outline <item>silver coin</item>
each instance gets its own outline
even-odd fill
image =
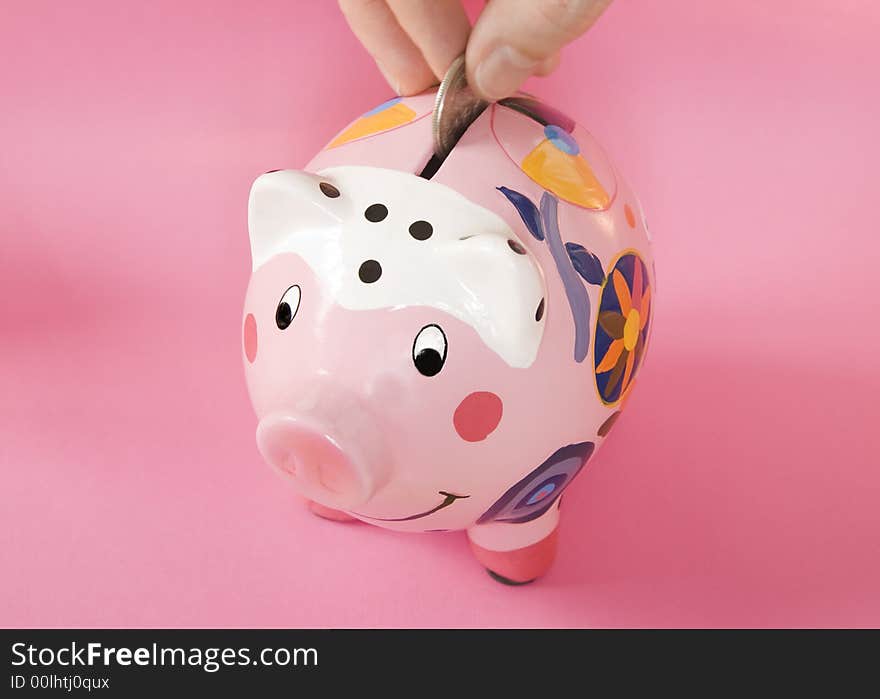
[[[432,129],[435,155],[442,160],[446,157],[470,125],[483,111],[489,103],[480,98],[467,86],[466,77],[465,59],[462,55],[454,60],[444,77],[437,92],[432,117]]]

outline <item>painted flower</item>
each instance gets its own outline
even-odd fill
[[[508,489],[500,499],[478,519],[478,525],[490,522],[523,523],[536,519],[549,510],[561,495],[563,491],[575,478],[593,454],[596,445],[591,442],[584,442],[565,446],[555,451],[544,463]]]
[[[544,139],[533,148],[521,163],[522,170],[532,179],[543,187],[566,201],[587,209],[604,210],[609,206],[610,198],[607,192],[584,157],[577,142],[570,132],[559,126],[550,124],[544,127]]]
[[[387,101],[364,114],[336,136],[328,145],[327,149],[333,148],[348,142],[360,139],[393,129],[413,121],[417,115],[415,111],[398,96]]]
[[[646,265],[637,254],[629,252],[619,258],[603,288],[600,304],[594,347],[596,380],[601,399],[607,404],[618,403],[626,394],[642,363],[650,326],[651,304],[651,289]]]

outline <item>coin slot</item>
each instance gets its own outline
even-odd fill
[[[521,93],[501,100],[497,104],[520,113],[544,126],[554,125],[569,133],[573,132],[576,125],[573,119],[556,109],[540,102],[529,95]]]
[[[449,151],[445,156],[441,156],[436,153],[432,153],[430,157],[418,175],[425,179],[429,180],[433,178],[459,141],[463,137],[467,130],[482,114],[486,107],[472,115],[465,129],[455,135],[455,139],[453,144]]]
[[[452,151],[467,130],[487,108],[489,103],[478,96],[467,86],[465,60],[464,53],[453,61],[443,77],[436,93],[432,115],[432,125],[433,155],[424,166],[420,174],[424,179],[431,179],[439,170],[445,159]]]
[[[437,173],[444,160],[433,153],[419,174],[419,177],[429,180]]]

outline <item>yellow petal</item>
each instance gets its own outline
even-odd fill
[[[415,111],[405,104],[399,102],[378,112],[370,113],[358,119],[334,138],[328,145],[327,150],[348,142],[386,131],[412,121],[416,116]]]
[[[599,210],[606,209],[610,203],[610,197],[582,155],[572,155],[561,151],[549,141],[545,139],[534,148],[524,159],[521,166],[524,172],[539,184],[561,198],[584,208]]]

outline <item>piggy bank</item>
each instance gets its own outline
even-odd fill
[[[487,107],[441,162],[432,152],[431,118],[433,94],[389,100],[348,125],[302,170],[275,170],[257,177],[250,194],[248,218],[253,267],[244,305],[242,354],[248,389],[258,420],[256,440],[260,453],[322,517],[355,520],[405,532],[465,530],[475,557],[498,581],[513,584],[530,582],[547,571],[555,556],[562,494],[590,462],[617,419],[643,364],[650,333],[655,278],[648,233],[638,201],[589,132],[561,113],[524,94]]]

